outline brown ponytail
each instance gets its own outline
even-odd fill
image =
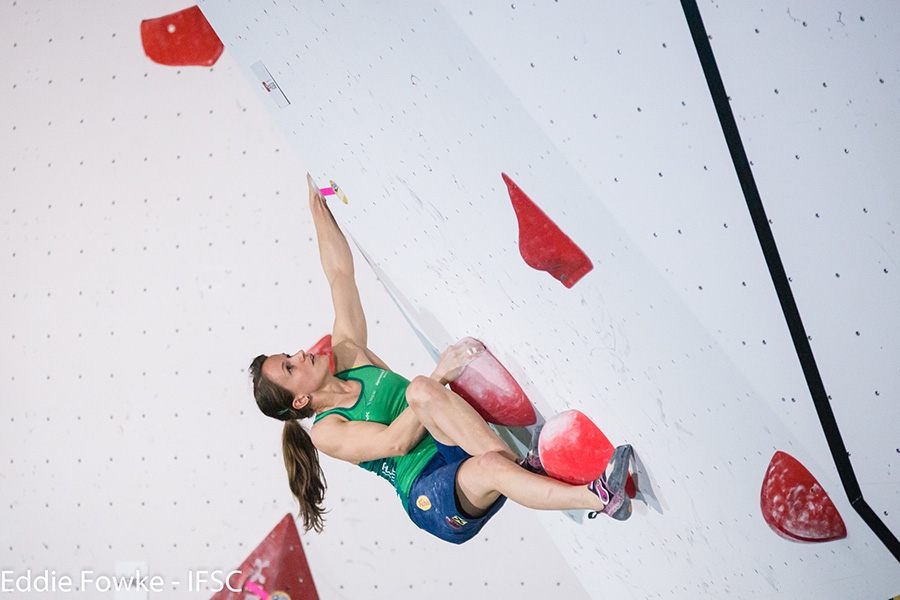
[[[321,532],[324,524],[324,510],[323,505],[326,482],[319,462],[318,453],[308,433],[297,420],[285,421],[282,437],[283,456],[291,491],[300,504],[300,515],[303,519],[305,529]]]
[[[262,365],[268,357],[261,354],[253,360],[249,369],[253,385],[255,399],[261,411],[268,416],[285,422],[282,437],[283,456],[291,491],[299,503],[305,530],[322,531],[324,523],[324,494],[327,486],[319,461],[318,453],[309,435],[297,419],[304,419],[314,416],[312,409],[307,406],[299,411],[292,406],[293,395],[287,390],[264,377],[262,373]]]

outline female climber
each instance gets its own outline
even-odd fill
[[[631,447],[618,447],[611,461],[611,473],[586,486],[570,485],[521,467],[515,454],[468,403],[445,386],[457,377],[468,362],[485,349],[472,339],[447,348],[430,377],[418,376],[409,381],[396,374],[367,346],[367,326],[356,283],[350,246],[309,174],[309,204],[315,227],[322,266],[329,283],[335,315],[332,336],[334,375],[327,357],[303,352],[258,356],[250,366],[255,398],[262,413],[284,422],[283,451],[291,492],[298,499],[305,530],[323,530],[325,481],[316,452],[354,463],[390,481],[410,518],[419,527],[448,542],[462,543],[474,536],[508,498],[529,508],[550,510],[586,510],[624,520],[631,514],[631,504],[624,490]],[[314,417],[314,422],[308,434],[298,420]]]

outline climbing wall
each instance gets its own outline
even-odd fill
[[[141,22],[185,9],[180,1],[7,2],[0,5],[0,216],[0,576],[0,598],[160,598],[209,600],[226,572],[240,568],[287,513],[297,513],[281,465],[280,425],[262,416],[254,405],[245,369],[256,354],[306,348],[331,328],[333,317],[306,207],[306,160],[294,151],[228,51],[212,66],[169,66],[153,63],[142,49]],[[320,598],[386,598],[455,595],[487,599],[513,589],[519,598],[588,597],[536,518],[512,506],[463,550],[435,541],[408,524],[392,490],[356,467],[326,460],[329,516],[324,534],[300,534]],[[358,256],[372,344],[393,368],[408,376],[430,371],[434,364],[390,298]],[[103,591],[114,578],[131,578],[137,572],[162,578],[163,591],[126,595]],[[71,591],[44,591],[51,582],[72,578]],[[268,558],[249,563],[256,578]]]
[[[358,469],[327,460],[330,512],[325,533],[301,535],[320,598],[529,598],[640,597],[887,598],[900,594],[900,569],[844,497],[780,312],[678,3],[518,2],[205,2],[200,4],[226,46],[214,67],[169,67],[151,63],[140,47],[140,21],[187,8],[183,3],[142,1],[62,5],[45,1],[0,6],[0,67],[6,87],[0,96],[2,245],[0,407],[0,570],[100,578],[149,570],[166,581],[161,598],[211,598],[211,585],[196,585],[200,572],[237,569],[287,512],[295,510],[283,480],[278,427],[253,408],[245,368],[254,354],[308,347],[330,327],[331,316],[305,209],[305,172],[340,184],[350,203],[332,201],[337,217],[354,239],[373,347],[403,375],[429,371],[432,351],[466,334],[483,338],[546,415],[573,407],[588,413],[614,442],[635,443],[655,495],[626,524],[505,508],[478,539],[458,549],[431,539],[406,523],[392,493]],[[897,392],[897,193],[898,11],[888,3],[701,5],[753,169],[863,493],[881,521],[898,533]],[[760,512],[760,489],[778,451],[798,459],[831,497],[847,526],[846,539],[801,545],[775,535]],[[581,248],[594,265],[572,288],[524,263],[504,172]],[[35,590],[8,597],[55,597]]]
[[[584,523],[556,513],[541,516],[546,528],[592,596],[888,597],[900,586],[898,562],[851,507],[834,466],[764,261],[679,3],[620,4],[588,2],[519,3],[411,2],[383,6],[360,2],[258,3],[241,5],[209,0],[200,5],[294,147],[323,184],[334,178],[350,201],[334,210],[428,348],[437,348],[464,335],[477,335],[511,369],[544,415],[575,407],[590,415],[612,439],[635,444],[656,497],[625,523]],[[701,7],[761,191],[832,404],[867,500],[888,529],[899,530],[896,434],[897,344],[897,174],[890,164],[898,150],[897,9],[879,3],[854,7],[810,3],[727,7],[706,3]],[[760,512],[760,489],[770,461],[778,450],[794,456],[827,492],[847,525],[847,538],[818,546],[787,541],[773,533]],[[505,173],[591,258],[594,268],[572,287],[526,265],[519,255],[517,223],[501,173]]]

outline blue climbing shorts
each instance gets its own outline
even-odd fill
[[[460,509],[456,493],[456,475],[461,463],[472,457],[457,446],[446,446],[435,441],[438,451],[429,461],[415,480],[410,490],[408,504],[408,513],[412,521],[420,528],[443,540],[457,544],[465,542],[474,537],[494,514],[496,514],[506,501],[505,496],[500,496],[484,515],[472,519]]]

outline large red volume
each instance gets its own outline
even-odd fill
[[[486,348],[478,356],[468,363],[457,378],[450,383],[450,388],[468,402],[487,422],[509,427],[521,427],[534,424],[537,420],[533,406],[515,379]]]
[[[146,55],[156,63],[171,66],[212,66],[223,52],[224,47],[221,41],[197,5],[175,13],[157,18],[142,21],[140,29],[143,46]]]
[[[506,174],[502,173],[503,179],[506,183],[519,226],[519,250],[526,264],[537,270],[546,271],[569,289],[586,274],[593,269],[593,264],[587,256]]]
[[[331,373],[335,373],[335,365],[332,347],[332,338],[331,334],[327,334],[317,341],[313,346],[309,348],[308,353],[320,356],[327,356],[329,360]]]
[[[291,599],[314,600],[319,599],[293,517],[288,513],[237,569],[224,588],[212,596],[211,600],[243,600],[247,597],[246,584],[250,581],[270,595],[279,592],[286,593]],[[232,591],[228,586],[232,588],[242,591]]]
[[[572,409],[561,412],[547,421],[540,433],[538,450],[542,466],[550,477],[572,484],[585,484],[597,479],[605,470],[614,452],[614,447],[602,431],[585,415],[577,410]]]
[[[816,479],[802,464],[789,454],[777,450],[770,462],[762,486],[760,498],[760,508],[765,521],[777,534],[790,540],[804,542],[820,542],[846,538],[846,527],[835,505]]]

